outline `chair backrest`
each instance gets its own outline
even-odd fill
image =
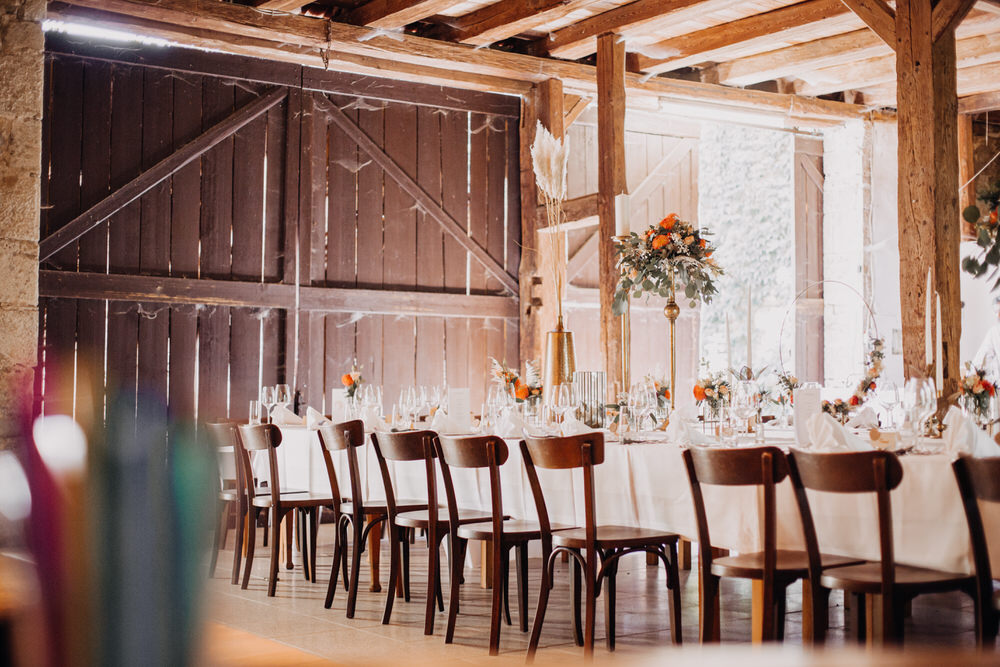
[[[817,586],[821,567],[817,535],[806,491],[810,490],[837,493],[876,493],[881,565],[882,590],[887,599],[891,599],[895,581],[894,546],[890,492],[900,484],[903,473],[901,465],[895,454],[884,451],[829,453],[813,453],[793,449],[787,458],[789,473],[795,492],[810,564],[810,580]]]
[[[281,444],[282,438],[280,429],[275,424],[239,424],[239,432],[243,448],[247,454],[244,465],[248,478],[252,480],[252,469],[249,459],[249,451],[267,451],[270,475],[269,482],[273,505],[276,509],[280,507],[280,483],[276,449]],[[252,484],[247,485],[250,502],[254,497],[254,490]]]
[[[397,511],[395,493],[389,471],[387,461],[424,461],[427,484],[427,493],[430,522],[429,539],[436,534],[437,502],[437,489],[435,468],[436,446],[434,442],[437,438],[437,433],[427,430],[372,433],[371,438],[379,464],[385,491],[390,526]]]
[[[227,421],[223,422],[209,422],[204,425],[214,445],[220,449],[231,449],[232,453],[235,471],[235,486],[238,502],[241,506],[245,506],[247,494],[243,456],[246,454],[243,450],[236,424],[235,422]],[[249,478],[253,479],[252,473]]]
[[[584,485],[585,531],[588,553],[596,549],[596,523],[594,497],[593,466],[604,462],[605,455],[603,433],[595,432],[573,436],[560,437],[526,438],[520,442],[520,446],[539,519],[544,553],[551,552],[551,525],[536,468],[568,470],[578,468],[582,469]]]
[[[953,462],[953,469],[962,499],[971,539],[978,587],[985,600],[992,599],[993,580],[985,529],[978,501],[1000,502],[1000,457],[979,458],[963,455]]]
[[[764,577],[765,586],[774,580],[776,564],[776,518],[775,485],[781,482],[788,474],[787,458],[779,448],[765,447],[729,449],[688,448],[683,453],[695,510],[698,534],[700,567],[707,576],[711,571],[712,547],[706,509],[701,488],[701,484],[726,486],[755,486],[763,488],[763,531]]]
[[[494,436],[453,437],[440,435],[437,439],[437,453],[446,492],[449,517],[452,525],[457,525],[458,515],[458,505],[451,473],[451,467],[471,469],[489,468],[490,479],[492,525],[495,544],[501,540],[503,528],[503,509],[500,476],[500,466],[506,462],[509,456],[509,448],[502,438]]]
[[[334,500],[338,501],[343,497],[333,463],[332,452],[346,450],[348,461],[348,471],[351,490],[351,499],[356,511],[355,516],[364,516],[363,499],[360,478],[357,449],[365,444],[364,423],[360,419],[336,424],[325,423],[320,426],[318,434]]]

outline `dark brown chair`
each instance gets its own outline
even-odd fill
[[[701,605],[700,636],[703,642],[718,641],[716,612],[720,578],[727,577],[761,581],[764,596],[761,632],[764,641],[783,639],[786,590],[791,583],[808,577],[809,560],[807,552],[799,550],[777,550],[776,545],[776,519],[775,486],[787,477],[788,471],[785,454],[775,447],[733,449],[690,448],[682,452],[691,488],[697,524],[699,549],[699,564],[703,584]],[[763,488],[763,551],[714,558],[701,484],[724,486],[754,486]],[[858,559],[821,555],[823,568],[862,562]]]
[[[613,651],[615,644],[615,581],[619,559],[626,554],[644,552],[655,554],[664,562],[668,587],[673,592],[669,600],[673,643],[681,644],[681,604],[677,557],[678,534],[662,530],[612,525],[596,525],[593,467],[604,462],[605,455],[603,434],[589,433],[570,437],[526,438],[520,445],[540,524],[544,564],[537,608],[528,649],[528,661],[532,660],[537,649],[550,591],[553,586],[554,565],[557,555],[564,552],[574,561],[574,606],[573,621],[577,643],[583,645],[585,656],[591,656],[593,652],[597,597],[600,593],[602,581],[606,580],[605,608],[608,649]],[[568,470],[582,468],[585,526],[553,531],[536,468]],[[579,612],[579,577],[581,569],[585,588],[585,626],[581,638]]]
[[[386,501],[369,501],[364,499],[358,461],[358,449],[365,444],[364,424],[361,419],[337,424],[323,424],[319,430],[319,438],[334,498],[342,498],[343,502],[335,505],[335,541],[333,565],[325,603],[325,608],[331,608],[334,599],[340,567],[343,569],[344,584],[348,591],[347,618],[354,618],[361,566],[361,559],[369,534],[373,530],[380,531],[388,516],[388,506]],[[333,463],[332,452],[346,451],[350,486],[350,496],[343,495]],[[402,500],[397,502],[397,511],[427,510],[427,504],[423,501]],[[349,526],[352,530],[354,546],[350,574],[350,582],[348,586],[347,543],[347,531]],[[404,579],[408,587],[409,575],[408,556],[403,563]]]
[[[439,458],[447,499],[449,523],[459,523],[459,527],[453,534],[451,548],[453,553],[459,550],[458,540],[491,541],[492,579],[492,604],[489,651],[491,655],[498,655],[502,612],[507,623],[511,624],[508,586],[510,550],[516,549],[518,605],[521,632],[527,632],[528,542],[541,538],[541,526],[536,522],[504,519],[499,467],[508,460],[509,450],[503,439],[493,436],[465,437],[439,436],[437,441]],[[489,468],[492,518],[490,522],[460,524],[458,505],[451,473],[451,467],[470,469]],[[452,643],[459,605],[459,585],[462,576],[463,562],[453,557],[450,590],[449,613],[446,643]]]
[[[234,460],[236,477],[234,486],[230,488],[220,479],[220,489],[218,494],[220,505],[220,519],[215,538],[215,546],[210,565],[210,576],[214,576],[216,565],[218,550],[224,548],[231,516],[235,513],[236,540],[231,579],[232,584],[238,584],[242,558],[245,520],[247,513],[247,503],[245,487],[242,477],[242,464],[240,460],[240,442],[236,424],[232,422],[209,422],[205,426],[210,438],[220,452],[231,452]]]
[[[441,543],[453,527],[467,523],[489,521],[492,516],[488,513],[460,509],[456,522],[451,520],[448,510],[438,504],[435,465],[437,435],[430,430],[371,434],[380,468],[386,495],[391,558],[388,593],[382,623],[387,624],[390,619],[396,591],[396,583],[399,576],[401,555],[408,546],[406,534],[409,529],[423,529],[426,533],[428,552],[428,581],[424,634],[433,635],[435,600],[440,611],[444,610],[441,588],[439,553]],[[402,512],[396,500],[388,465],[388,460],[400,462],[422,461],[425,467],[427,484],[427,509]],[[466,540],[458,540],[460,551],[450,550],[449,557],[464,563]],[[404,582],[404,599],[408,600],[408,582]]]
[[[895,560],[890,492],[901,483],[903,472],[897,456],[888,451],[834,453],[815,453],[793,450],[788,457],[789,473],[794,487],[809,559],[809,574],[814,610],[814,643],[822,643],[825,637],[829,594],[832,589],[842,590],[857,597],[859,636],[864,637],[863,609],[860,598],[865,595],[881,595],[882,635],[885,641],[901,643],[903,638],[903,610],[908,602],[919,594],[955,591],[964,591],[975,597],[975,578],[968,575],[897,564]],[[816,531],[806,490],[839,493],[876,493],[881,560],[824,569],[821,562]]]
[[[953,468],[963,503],[969,529],[976,572],[976,599],[977,641],[980,646],[995,643],[1000,623],[1000,591],[995,592],[987,540],[983,521],[979,507],[979,501],[1000,502],[1000,457],[980,458],[962,456],[953,463]]]
[[[275,596],[279,558],[280,537],[279,533],[281,522],[289,512],[298,511],[301,529],[303,570],[307,580],[316,582],[316,539],[320,508],[334,504],[331,494],[315,494],[307,492],[282,492],[276,452],[282,438],[279,428],[273,424],[239,425],[242,443],[244,480],[253,480],[253,473],[249,458],[249,451],[266,451],[268,455],[270,476],[269,485],[269,495],[259,495],[251,482],[246,484],[250,517],[247,536],[247,556],[242,588],[247,588],[254,556],[255,530],[258,515],[261,510],[269,510],[272,534],[270,571],[268,586],[268,596]]]

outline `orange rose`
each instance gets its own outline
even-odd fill
[[[703,401],[706,397],[706,393],[704,388],[698,385],[694,385],[693,392],[694,396],[697,401]]]
[[[664,247],[669,241],[668,236],[662,234],[657,236],[653,239],[652,246],[653,249],[659,249]]]
[[[345,373],[341,379],[342,383],[345,387],[350,386],[354,383],[353,376],[349,373]]]
[[[524,400],[527,399],[530,393],[529,387],[518,380],[515,384],[515,397],[520,400]]]
[[[678,219],[677,214],[671,213],[660,222],[660,226],[665,229],[669,230],[673,228]]]
[[[686,245],[690,245],[694,243],[695,239],[694,235],[690,235],[686,237],[683,240]]]
[[[990,212],[989,221],[991,225],[996,225],[998,221],[998,209],[994,209]]]
[[[699,247],[701,248],[705,248],[707,245],[707,243],[705,239],[700,239],[699,242]]]

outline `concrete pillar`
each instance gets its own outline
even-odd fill
[[[13,445],[18,407],[31,400],[38,345],[38,258],[41,158],[41,135],[43,102],[44,42],[41,24],[45,11],[45,0],[0,0],[0,451]]]

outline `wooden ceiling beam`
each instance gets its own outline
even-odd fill
[[[595,53],[597,36],[609,32],[616,32],[627,36],[633,31],[655,31],[657,25],[665,23],[680,23],[737,5],[742,0],[635,0],[627,4],[616,7],[555,31],[541,40],[542,50],[552,56],[567,59],[577,59]]]
[[[976,0],[939,0],[933,9],[932,24],[933,39],[937,40],[948,31],[954,30],[965,17],[976,3]]]
[[[959,112],[963,114],[977,114],[1000,109],[1000,90],[964,97],[959,99]]]
[[[450,25],[433,34],[432,36],[457,42],[479,46],[485,46],[530,30],[536,26],[561,18],[587,5],[593,0],[503,0],[483,7],[449,22]]]
[[[71,5],[96,10],[88,15],[97,24],[154,36],[170,34],[174,40],[189,46],[212,48],[233,53],[246,53],[248,40],[271,43],[281,53],[318,52],[326,54],[332,64],[336,58],[353,58],[357,63],[376,62],[383,77],[410,80],[413,75],[405,71],[418,65],[426,75],[434,70],[442,75],[488,77],[532,83],[551,78],[562,79],[567,92],[592,96],[596,93],[596,71],[594,66],[489,49],[478,49],[405,34],[373,37],[368,28],[294,15],[265,15],[250,7],[211,0],[69,0]],[[626,74],[627,101],[632,108],[658,109],[660,99],[714,103],[740,108],[764,109],[786,113],[791,122],[801,127],[817,127],[864,116],[867,111],[858,105],[674,79]]]
[[[849,29],[853,27],[850,14],[850,10],[839,0],[807,0],[800,3],[665,40],[646,47],[647,54],[659,52],[672,55],[665,57],[654,57],[640,53],[630,54],[634,70],[656,74],[717,59],[726,60],[722,53],[737,46],[744,47],[759,45],[761,51],[766,51],[768,46],[781,41],[807,35],[824,24]]]
[[[957,69],[957,93],[960,98],[989,94],[1000,90],[1000,59],[996,62]],[[866,104],[873,106],[883,106],[888,107],[895,106],[897,99],[896,86],[894,82],[884,84],[861,89]],[[960,99],[959,104],[960,110],[966,113],[972,112],[967,110],[972,103],[963,104]]]
[[[866,25],[888,45],[892,48],[896,49],[895,24],[895,11],[883,0],[841,0],[845,5],[860,18],[864,21]]]
[[[439,13],[457,4],[459,0],[370,0],[349,12],[347,20],[351,23],[386,29],[397,29],[409,24]]]
[[[591,101],[589,98],[576,95],[566,95],[564,99],[564,129],[567,130],[579,117],[588,107]]]
[[[291,12],[299,9],[309,3],[310,0],[264,0],[261,2],[251,4],[258,9],[274,11]]]

